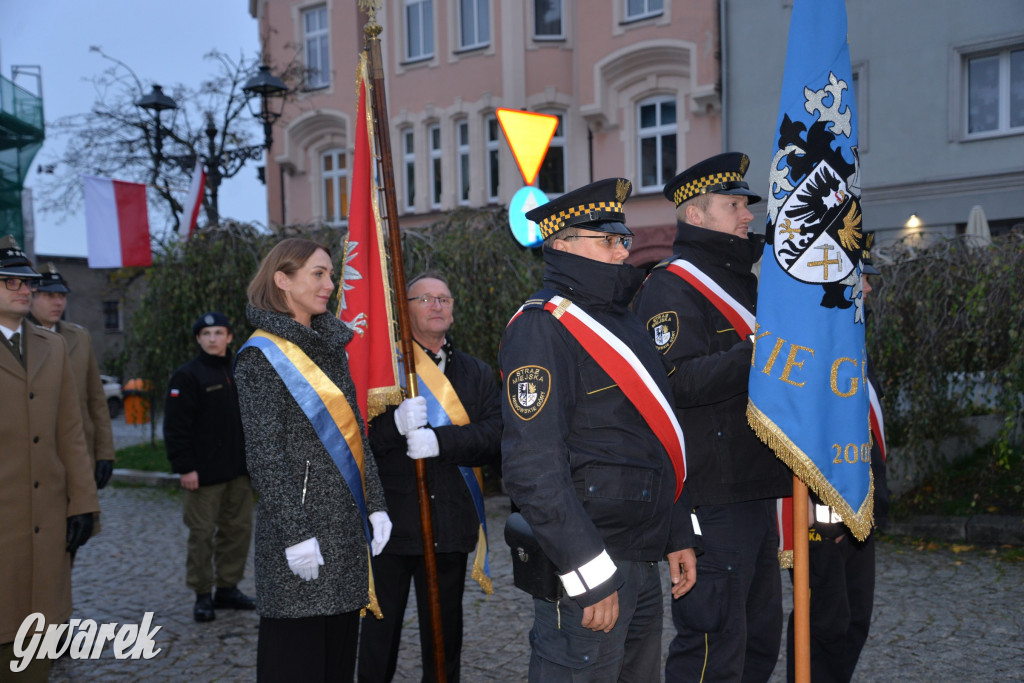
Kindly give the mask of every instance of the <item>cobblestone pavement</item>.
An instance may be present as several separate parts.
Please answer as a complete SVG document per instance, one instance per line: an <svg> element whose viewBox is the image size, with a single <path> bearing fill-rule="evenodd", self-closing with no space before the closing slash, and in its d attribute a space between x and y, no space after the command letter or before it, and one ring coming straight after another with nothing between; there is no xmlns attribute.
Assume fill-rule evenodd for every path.
<svg viewBox="0 0 1024 683"><path fill-rule="evenodd" d="M115 660L109 646L98 661L65 658L54 663L52 681L137 680L254 681L258 617L252 612L218 611L216 621L199 625L192 620L193 596L184 585L185 530L181 520L181 493L167 489L118 486L100 491L104 530L79 551L74 572L75 617L103 622L139 623L147 611L155 612L153 624L162 627L153 639L162 650L154 660ZM877 593L873 627L855 679L861 681L1024 680L1024 562L1010 562L984 550L955 551L947 546L919 549L910 543L886 541L879 545ZM463 681L524 681L529 655L527 636L532 618L530 600L511 585L511 567L501 530L509 502L501 496L487 499L494 594L486 598L470 578L466 593ZM396 681L420 681L418 628L411 599ZM253 592L251 558L241 589ZM781 659L772 681L784 680L785 663ZM790 605L788 576L782 575L787 613ZM671 639L672 625L666 608L665 644Z"/></svg>

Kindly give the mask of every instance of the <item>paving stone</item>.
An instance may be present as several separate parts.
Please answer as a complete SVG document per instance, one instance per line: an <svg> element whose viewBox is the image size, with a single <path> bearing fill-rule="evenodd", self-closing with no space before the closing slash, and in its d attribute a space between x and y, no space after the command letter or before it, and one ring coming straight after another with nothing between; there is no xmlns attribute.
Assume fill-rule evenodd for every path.
<svg viewBox="0 0 1024 683"><path fill-rule="evenodd" d="M54 663L51 681L254 681L258 618L255 613L220 609L214 622L199 624L192 620L193 595L185 586L186 529L181 521L181 493L158 488L108 487L100 492L104 531L79 550L73 574L75 617L100 622L139 623L146 611L154 611L153 625L161 627L154 639L162 651L154 660L116 660L109 648L98 661L64 658ZM1022 680L1021 664L1024 660L1024 562L1010 562L983 548L961 551L884 538L878 544L877 592L871 632L855 676L855 681L927 681ZM509 553L502 540L503 521L508 509L508 499L492 496L487 503L494 594L485 597L472 579L466 581L463 681L509 682L526 680L529 655L527 635L532 621L531 599L512 586ZM414 600L410 598L395 681L420 681L419 629ZM666 651L674 631L666 597L663 639ZM250 594L254 591L251 557L241 589ZM791 605L790 580L783 572L784 604L787 616ZM785 662L781 656L771 681L785 680ZM663 565L664 585L668 586L667 568Z"/></svg>

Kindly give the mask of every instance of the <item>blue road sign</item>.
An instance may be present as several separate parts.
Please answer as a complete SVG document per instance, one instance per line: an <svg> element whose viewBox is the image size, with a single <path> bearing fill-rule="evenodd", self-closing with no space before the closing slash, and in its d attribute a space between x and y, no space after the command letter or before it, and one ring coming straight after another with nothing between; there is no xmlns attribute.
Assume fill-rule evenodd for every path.
<svg viewBox="0 0 1024 683"><path fill-rule="evenodd" d="M516 240L524 247L538 247L543 241L536 223L526 218L525 214L529 211L548 202L548 198L543 191L534 186L525 186L517 191L510 202L508 211L510 228Z"/></svg>

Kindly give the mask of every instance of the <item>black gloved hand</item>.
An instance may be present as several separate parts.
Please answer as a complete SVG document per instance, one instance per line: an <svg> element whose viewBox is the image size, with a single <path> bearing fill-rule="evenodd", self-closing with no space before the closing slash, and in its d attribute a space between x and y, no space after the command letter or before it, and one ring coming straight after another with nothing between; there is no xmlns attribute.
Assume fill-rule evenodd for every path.
<svg viewBox="0 0 1024 683"><path fill-rule="evenodd" d="M113 460L98 460L96 463L94 476L97 489L103 489L107 484L112 476L113 466Z"/></svg>
<svg viewBox="0 0 1024 683"><path fill-rule="evenodd" d="M66 550L70 553L75 552L80 546L85 544L91 535L93 528L93 513L86 513L84 514L74 515L67 518L67 532L66 539L67 545Z"/></svg>

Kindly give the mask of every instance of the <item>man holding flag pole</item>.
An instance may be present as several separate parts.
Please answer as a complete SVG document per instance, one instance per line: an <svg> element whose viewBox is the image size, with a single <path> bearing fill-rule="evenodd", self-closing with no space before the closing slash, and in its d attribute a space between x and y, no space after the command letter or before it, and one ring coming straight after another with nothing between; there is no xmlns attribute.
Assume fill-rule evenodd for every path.
<svg viewBox="0 0 1024 683"><path fill-rule="evenodd" d="M673 256L656 266L632 304L661 354L675 370L670 377L678 419L685 433L689 467L688 485L703 541L703 553L697 559L698 580L692 592L672 602L672 614L677 633L670 646L665 673L667 681L701 680L766 681L772 675L781 643L782 615L775 500L791 491L791 474L748 426L746 415L757 282L751 268L761 255L763 237L747 234L753 216L746 206L760 200L743 179L750 163L747 155L733 152L713 156L680 173L665 186L664 195L676 205L677 231Z"/></svg>
<svg viewBox="0 0 1024 683"><path fill-rule="evenodd" d="M349 218L349 234L346 240L342 312L338 315L357 335L349 350L357 399L368 421L386 410L387 405L399 403L403 396L399 387L395 341L400 342L402 358L413 358L415 348L407 306L391 307L392 291L405 291L405 281L393 170L388 123L383 64L379 36L382 29L375 16L379 0L360 0L359 7L369 16L364 28L365 48L359 67L359 106L357 118L352 190L353 200ZM420 514L425 584L433 649L434 679L443 683L447 679L437 566L426 464L423 458L414 459L416 491ZM405 398L419 397L419 383L415 365L404 367ZM398 340L392 338L393 321L397 322ZM386 244L382 227L386 222L388 227ZM375 608L376 618L384 616Z"/></svg>

